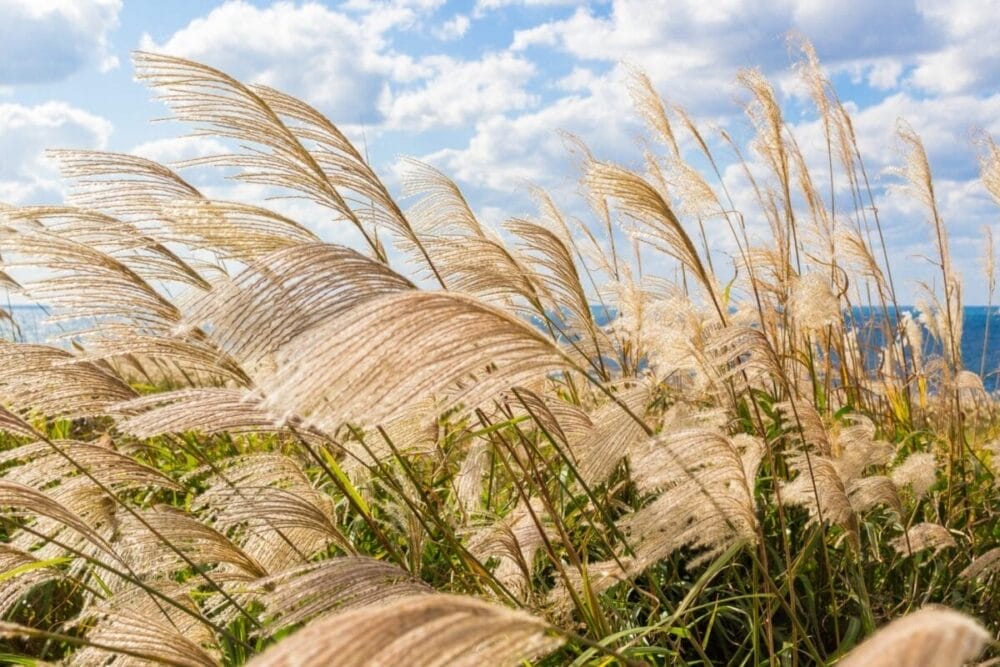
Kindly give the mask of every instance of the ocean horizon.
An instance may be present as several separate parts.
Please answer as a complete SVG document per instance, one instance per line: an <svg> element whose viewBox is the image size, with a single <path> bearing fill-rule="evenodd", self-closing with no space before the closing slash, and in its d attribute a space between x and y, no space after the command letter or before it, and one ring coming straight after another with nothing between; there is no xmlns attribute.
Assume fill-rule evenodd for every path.
<svg viewBox="0 0 1000 667"><path fill-rule="evenodd" d="M985 388L991 392L1000 391L1000 306L972 305L963 307L963 333L961 351L964 367L978 373L981 369ZM23 304L6 306L17 326L7 321L0 323L0 337L21 342L38 343L50 342L73 330L63 323L48 321L48 312L44 306ZM877 344L881 343L881 331L877 324L884 316L882 310L856 306L852 315L864 343ZM932 354L940 351L940 344L932 341L925 335L925 354ZM599 324L606 324L609 319L604 313L604 308L595 307L595 315ZM915 315L920 311L916 306L900 305L899 312ZM890 318L895 318L895 311L890 307ZM987 341L987 321L990 323Z"/></svg>

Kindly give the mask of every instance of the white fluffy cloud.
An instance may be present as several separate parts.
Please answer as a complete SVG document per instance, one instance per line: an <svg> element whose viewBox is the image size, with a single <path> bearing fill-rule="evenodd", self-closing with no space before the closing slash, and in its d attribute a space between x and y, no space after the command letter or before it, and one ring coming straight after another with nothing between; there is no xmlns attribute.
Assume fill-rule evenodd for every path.
<svg viewBox="0 0 1000 667"><path fill-rule="evenodd" d="M441 55L416 57L396 51L392 45L392 31L403 28L419 28L440 4L438 0L397 0L386 2L353 0L336 11L314 2L299 4L279 2L262 9L242 0L232 0L195 20L159 45L146 36L143 48L203 61L245 80L266 84L307 99L337 122L418 131L441 126L455 126L471 119L528 107L536 98L523 89L537 69L529 60L507 53L485 55L476 61ZM461 37L470 21L459 14L437 31L440 37Z"/></svg>
<svg viewBox="0 0 1000 667"><path fill-rule="evenodd" d="M119 64L110 49L108 35L118 24L121 0L0 0L0 84L21 84L60 80L88 64L96 64L103 72Z"/></svg>
<svg viewBox="0 0 1000 667"><path fill-rule="evenodd" d="M60 199L62 191L54 165L45 157L45 150L52 148L77 148L104 149L113 128L109 121L61 102L48 102L30 107L17 104L0 104L0 156L0 202L15 204L36 203L50 203Z"/></svg>
<svg viewBox="0 0 1000 667"><path fill-rule="evenodd" d="M776 55L783 51L780 38L787 25L788 12L780 3L758 2L737 3L731 2L707 3L694 0L617 0L607 16L599 15L586 8L580 8L568 18L549 22L515 33L512 46L517 51L536 46L554 48L581 60L614 62L625 59L646 68L658 82L694 80L706 74L702 87L711 89L718 95L717 83L731 78L733 67L752 62L767 66L774 64Z"/></svg>
<svg viewBox="0 0 1000 667"><path fill-rule="evenodd" d="M918 98L905 93L898 93L854 113L855 127L862 147L875 165L882 165L899 162L892 148L894 142L892 135L897 119L905 119L921 137L929 156L934 175L946 178L970 178L977 167L973 142L976 132L985 131L1000 137L1000 92L983 98L971 95L958 95L933 98Z"/></svg>
<svg viewBox="0 0 1000 667"><path fill-rule="evenodd" d="M413 20L413 9L395 4L378 13L358 16L329 9L317 3L295 4L282 1L262 9L241 0L220 5L202 18L195 19L160 45L145 37L142 48L184 57L213 65L239 78L269 85L308 99L342 122L371 122L386 79L390 76L405 76L415 74L412 58L388 54L385 32L400 23ZM367 5L354 4L361 10Z"/></svg>
<svg viewBox="0 0 1000 667"><path fill-rule="evenodd" d="M467 15L459 14L441 24L441 26L433 30L434 35L440 39L445 41L449 41L459 39L464 36L470 26L471 20Z"/></svg>
<svg viewBox="0 0 1000 667"><path fill-rule="evenodd" d="M917 57L917 64L911 80L914 84L931 92L947 94L985 88L995 88L1000 81L1000 51L995 47L1000 41L1000 23L993 19L1000 14L1000 0L957 0L947 3L921 2L924 15L941 31L942 39L930 49Z"/></svg>
<svg viewBox="0 0 1000 667"><path fill-rule="evenodd" d="M526 91L525 87L538 70L532 62L508 53L487 55L476 61L461 61L443 56L421 59L421 65L434 73L420 87L405 89L397 93L388 89L383 99L382 109L390 127L420 130L438 126L455 126L481 118L494 116L505 111L524 109L536 103L536 97Z"/></svg>
<svg viewBox="0 0 1000 667"><path fill-rule="evenodd" d="M1000 0L959 0L943 3L920 0L886 0L875 3L865 0L723 0L717 3L700 0L615 0L607 16L582 6L569 18L551 21L515 33L512 45L516 51L538 46L559 49L579 59L613 61L628 59L648 69L656 82L670 91L683 91L683 96L694 103L708 103L723 90L737 68L754 64L771 73L784 67L788 59L783 37L789 30L801 31L813 41L827 65L835 69L868 67L872 86L891 89L903 82L904 69L911 72L905 82L933 93L965 92L1000 82L1000 51L991 46L1000 42L1000 24L987 18L1000 13Z"/></svg>
<svg viewBox="0 0 1000 667"><path fill-rule="evenodd" d="M538 110L515 116L495 116L477 123L475 134L464 148L444 149L428 155L426 159L438 165L459 179L473 185L508 192L523 190L525 184L530 183L548 187L566 185L576 179L570 141L560 132L565 131L583 138L599 156L639 154L632 139L638 130L620 77L614 76L591 81L585 92L566 96Z"/></svg>

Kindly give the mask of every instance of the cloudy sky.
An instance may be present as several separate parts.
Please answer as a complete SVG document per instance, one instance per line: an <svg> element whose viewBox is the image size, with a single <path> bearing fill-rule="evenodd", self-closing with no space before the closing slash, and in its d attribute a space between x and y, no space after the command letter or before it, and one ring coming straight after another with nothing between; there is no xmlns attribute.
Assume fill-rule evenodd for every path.
<svg viewBox="0 0 1000 667"><path fill-rule="evenodd" d="M59 201L63 188L41 153L45 147L84 147L136 152L167 162L204 153L210 145L175 139L184 129L172 123L149 123L166 112L133 77L128 54L137 49L165 52L205 62L245 80L263 82L310 101L365 146L378 170L393 184L400 155L415 155L433 163L456 178L484 219L495 222L531 211L524 194L528 183L549 188L569 210L582 212L577 191L578 168L560 129L582 136L598 156L639 167L644 141L622 78L626 63L645 68L662 95L685 106L704 127L720 126L746 137L735 74L742 67L759 67L780 90L788 122L797 128L807 155L821 155L816 119L792 73L785 35L794 28L811 38L840 95L855 112L855 124L868 165L876 177L894 265L908 299L916 280L933 272L920 257L930 253L929 230L920 211L902 195L881 192L892 179L885 171L901 160L893 133L897 118L905 118L922 136L928 149L955 256L967 279L967 304L986 301L979 270L983 225L997 225L1000 214L979 183L974 135L981 130L1000 136L1000 0L602 0L348 0L344 2L278 2L170 0L0 0L0 202L19 204ZM213 196L258 197L260 193L208 181L202 184ZM345 226L305 219L328 239L352 242ZM736 190L738 169L726 170Z"/></svg>

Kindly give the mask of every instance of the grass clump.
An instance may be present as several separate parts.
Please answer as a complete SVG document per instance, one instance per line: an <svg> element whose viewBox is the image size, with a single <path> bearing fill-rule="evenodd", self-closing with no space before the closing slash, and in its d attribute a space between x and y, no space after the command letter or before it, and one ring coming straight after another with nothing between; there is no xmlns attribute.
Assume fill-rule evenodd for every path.
<svg viewBox="0 0 1000 667"><path fill-rule="evenodd" d="M479 221L454 182L429 165L408 161L407 205L400 205L350 141L314 108L268 87L248 86L204 65L148 53L135 56L139 73L184 122L233 145L233 152L186 163L300 198L358 232L359 250L322 242L306 225L267 208L209 199L176 171L134 156L80 151L54 152L73 188L71 205L1 209L4 280L64 321L68 345L0 343L1 429L0 651L6 661L63 660L73 664L513 664L960 664L994 648L999 537L994 401L961 359L962 296L921 139L903 124L903 183L924 208L937 252L920 323L900 309L873 195L850 120L805 42L800 73L811 90L826 139L828 184L816 183L767 81L753 70L740 74L752 128L751 159L727 133L758 206L738 211L707 140L685 112L662 101L641 71L632 76L634 100L653 137L642 173L584 154L583 183L592 220L569 218L540 190L536 217L507 221L502 234ZM734 268L714 266L708 226L728 228ZM985 142L983 180L999 200L997 147ZM45 269L28 283L19 278L22 267ZM678 147L692 142L699 170Z"/></svg>

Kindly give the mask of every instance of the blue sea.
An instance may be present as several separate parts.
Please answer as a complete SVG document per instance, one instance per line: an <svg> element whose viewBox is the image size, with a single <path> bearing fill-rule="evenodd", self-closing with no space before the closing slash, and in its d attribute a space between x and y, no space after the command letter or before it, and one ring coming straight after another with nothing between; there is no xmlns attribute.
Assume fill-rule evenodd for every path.
<svg viewBox="0 0 1000 667"><path fill-rule="evenodd" d="M961 351L964 368L978 373L982 370L984 386L991 393L1000 389L1000 306L968 306L963 309L963 331ZM876 349L870 344L881 345L882 338L880 325L885 316L881 310L865 308L854 308L854 323L861 331L859 338L866 349ZM941 353L940 342L931 340L925 329L925 356ZM898 311L916 316L917 309L902 305ZM896 318L895 313L890 309L889 318L894 323ZM989 321L988 340L987 339L987 325Z"/></svg>
<svg viewBox="0 0 1000 667"><path fill-rule="evenodd" d="M989 339L985 344L984 385L989 392L1000 390L1000 307L970 306L964 309L964 327L961 353L965 367L979 373L983 359L984 342L987 322L989 321ZM66 332L67 326L46 321L48 314L44 308L37 306L15 306L8 307L17 326L8 321L0 322L0 337L25 342L48 342ZM879 324L884 316L880 310L857 308L852 315L855 323L861 329L860 338L865 342L880 344L881 340L881 328ZM594 311L598 320L606 320L607 316L602 309ZM900 312L917 313L913 307L900 307ZM894 313L890 312L890 319L895 319ZM933 345L927 352L934 352Z"/></svg>

